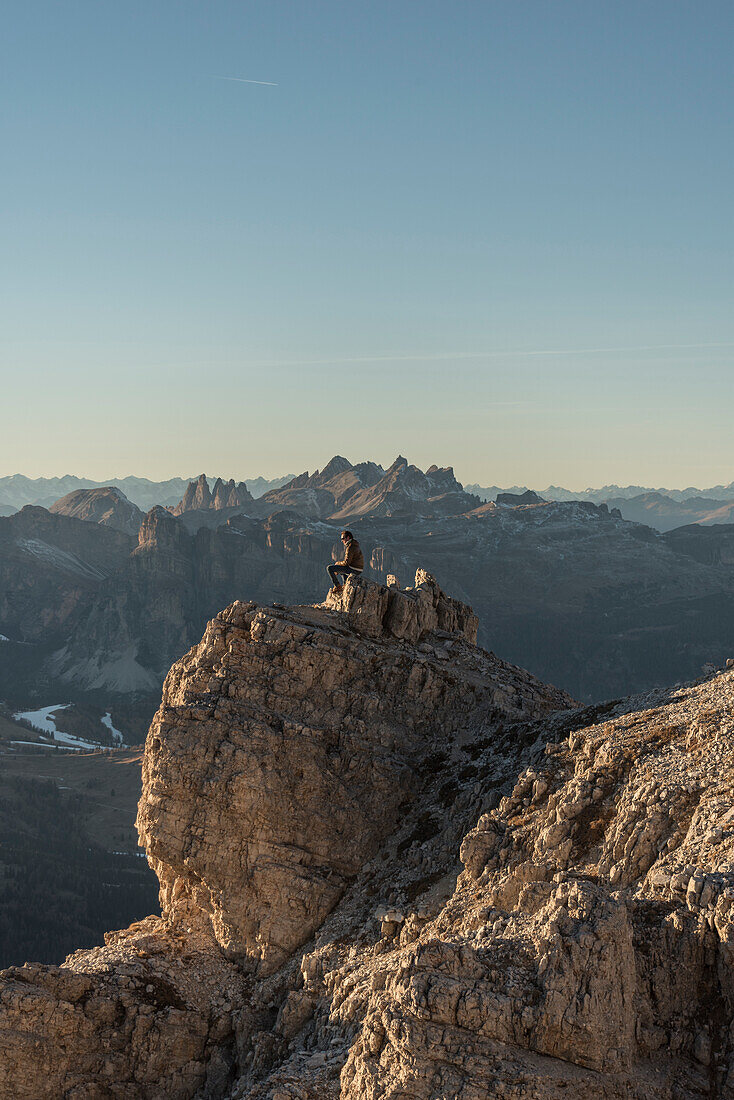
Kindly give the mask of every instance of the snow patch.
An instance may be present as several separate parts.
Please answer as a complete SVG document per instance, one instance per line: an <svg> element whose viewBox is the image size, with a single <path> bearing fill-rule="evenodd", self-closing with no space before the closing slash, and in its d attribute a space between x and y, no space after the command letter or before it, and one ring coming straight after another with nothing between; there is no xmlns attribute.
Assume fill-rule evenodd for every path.
<svg viewBox="0 0 734 1100"><path fill-rule="evenodd" d="M105 574L98 569L81 560L73 554L66 552L39 539L28 539L18 538L15 543L19 548L34 557L55 568L97 580L104 579Z"/></svg>
<svg viewBox="0 0 734 1100"><path fill-rule="evenodd" d="M57 732L55 721L51 716L61 710L67 709L73 704L58 704L32 711L18 712L13 715L14 720L22 719L30 723L33 727L41 732L55 736Z"/></svg>
<svg viewBox="0 0 734 1100"><path fill-rule="evenodd" d="M91 742L84 739L61 731L57 731L54 736L55 742L71 748L97 750L102 746L97 742Z"/></svg>
<svg viewBox="0 0 734 1100"><path fill-rule="evenodd" d="M0 643L5 642L10 642L10 639L6 636L0 634Z"/></svg>
<svg viewBox="0 0 734 1100"><path fill-rule="evenodd" d="M40 732L53 737L53 743L45 742L10 742L21 744L45 745L50 748L53 744L81 750L97 750L101 747L99 742L92 742L57 729L55 715L60 711L67 709L74 704L54 704L53 705L32 711L18 712L13 715L14 719L24 719Z"/></svg>
<svg viewBox="0 0 734 1100"><path fill-rule="evenodd" d="M101 719L102 724L109 730L115 740L118 741L121 746L123 745L123 736L121 732L114 727L111 717L111 712L108 711Z"/></svg>

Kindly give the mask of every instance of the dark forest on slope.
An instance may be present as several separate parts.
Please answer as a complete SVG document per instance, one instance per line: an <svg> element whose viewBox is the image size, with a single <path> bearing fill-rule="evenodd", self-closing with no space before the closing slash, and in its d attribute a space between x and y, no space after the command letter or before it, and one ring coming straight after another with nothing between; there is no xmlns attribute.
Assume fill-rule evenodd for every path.
<svg viewBox="0 0 734 1100"><path fill-rule="evenodd" d="M105 931L122 927L145 914L158 911L157 881L143 858L131 852L116 854L93 842L87 831L90 814L88 800L82 795L60 791L53 780L4 776L0 781L0 968L30 960L58 964L73 950L102 943Z"/></svg>

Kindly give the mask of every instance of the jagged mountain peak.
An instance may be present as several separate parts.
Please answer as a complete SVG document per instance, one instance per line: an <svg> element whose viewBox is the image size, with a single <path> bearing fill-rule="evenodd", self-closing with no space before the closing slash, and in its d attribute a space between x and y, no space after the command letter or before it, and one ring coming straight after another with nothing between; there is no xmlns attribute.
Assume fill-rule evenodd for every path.
<svg viewBox="0 0 734 1100"><path fill-rule="evenodd" d="M434 465L425 473L399 455L387 470L372 462L364 462L353 465L344 456L335 456L324 469L311 475L304 473L281 489L265 494L261 503L266 507L277 505L295 509L312 518L340 520L359 515L389 515L399 512L426 514L457 514L472 510L480 503L479 498L466 493L454 476L453 468L440 468Z"/></svg>
<svg viewBox="0 0 734 1100"><path fill-rule="evenodd" d="M240 508L253 504L254 500L245 482L236 483L232 477L226 482L218 476L211 491L206 475L202 473L195 481L190 482L180 503L170 511L177 516L193 511L219 511L229 508Z"/></svg>
<svg viewBox="0 0 734 1100"><path fill-rule="evenodd" d="M474 510L480 503L479 498L465 492L454 476L452 468L439 468L434 465L425 473L399 455L381 478L361 491L353 494L338 506L331 518L337 520L347 519L356 516L378 516L398 514L438 515L459 514Z"/></svg>
<svg viewBox="0 0 734 1100"><path fill-rule="evenodd" d="M195 481L190 482L179 505L172 509L173 515L179 515L185 512L195 510L207 510L211 505L211 494L206 476L203 472Z"/></svg>
<svg viewBox="0 0 734 1100"><path fill-rule="evenodd" d="M331 478L353 469L352 465L344 456L335 455L320 472L315 475L320 477L322 481L327 481Z"/></svg>
<svg viewBox="0 0 734 1100"><path fill-rule="evenodd" d="M353 468L363 486L369 486L376 483L385 473L384 469L378 464L371 461L364 461L366 462L357 463Z"/></svg>

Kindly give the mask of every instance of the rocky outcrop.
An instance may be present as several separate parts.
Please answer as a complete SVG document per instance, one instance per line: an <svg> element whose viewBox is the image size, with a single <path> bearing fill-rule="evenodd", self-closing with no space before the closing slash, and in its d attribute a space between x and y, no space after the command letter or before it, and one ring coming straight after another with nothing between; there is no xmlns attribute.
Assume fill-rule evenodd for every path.
<svg viewBox="0 0 734 1100"><path fill-rule="evenodd" d="M211 508L211 494L206 476L203 472L196 481L190 482L181 501L172 511L173 515L179 515L185 512L195 510L205 510Z"/></svg>
<svg viewBox="0 0 734 1100"><path fill-rule="evenodd" d="M19 966L3 973L0 988L0 1094L36 1100L68 1097L226 1097L248 1065L261 1077L282 1053L284 1033L296 1034L312 1013L311 995L292 997L288 989L300 946L314 934L344 898L389 836L423 811L421 798L445 760L464 752L484 723L546 712L570 702L566 696L473 646L477 623L470 610L443 595L429 576L421 574L399 613L388 614L395 593L380 586L349 580L341 610L323 607L271 608L235 603L210 624L201 643L171 670L147 743L139 825L141 840L160 879L163 916L107 936L107 946L70 955L63 967Z"/></svg>
<svg viewBox="0 0 734 1100"><path fill-rule="evenodd" d="M729 829L733 783L730 763L734 736L734 672L724 672L696 685L513 727L474 747L472 780L452 798L445 789L446 771L422 795L422 816L415 816L387 841L301 959L274 1026L277 1055L268 1071L247 1069L230 1095L237 1100L342 1098L346 1100L483 1100L490 1098L684 1100L734 1097L734 954L734 829Z"/></svg>
<svg viewBox="0 0 734 1100"><path fill-rule="evenodd" d="M460 852L465 869L440 917L419 930L412 943L401 933L382 986L369 994L364 1020L341 1077L342 1095L363 1097L432 1096L645 1097L734 1096L734 1043L732 1039L734 936L734 830L728 829L733 774L719 762L732 759L734 676L726 673L696 687L625 704L546 729L549 740L533 752L513 788L465 837Z"/></svg>
<svg viewBox="0 0 734 1100"><path fill-rule="evenodd" d="M351 625L359 632L375 637L391 636L417 645L426 635L436 633L458 635L471 645L476 645L478 621L471 608L443 594L434 578L420 568L416 574L414 587L403 591L397 584L385 587L366 581L361 577L352 575L338 594L332 589L328 594L325 606L346 614Z"/></svg>
<svg viewBox="0 0 734 1100"><path fill-rule="evenodd" d="M212 943L193 930L181 933L150 917L121 932L108 934L105 947L73 953L60 968L28 964L0 971L0 1095L15 1100L108 1100L176 1100L195 1096L222 1097L231 1079L235 1044L233 1012L245 1004L245 989L242 974L212 949Z"/></svg>
<svg viewBox="0 0 734 1100"><path fill-rule="evenodd" d="M431 577L419 573L415 588L403 593L351 577L335 610L305 607L287 610L236 603L210 624L200 645L174 666L164 685L163 702L151 727L144 766L144 793L138 818L138 831L160 880L163 911L173 919L191 920L190 911L205 915L226 954L261 973L279 965L316 930L414 798L422 761L493 714L533 714L569 703L568 698L473 647L477 624L471 610L444 596ZM232 836L239 837L236 853L229 849ZM212 798L213 791L227 792L224 799Z"/></svg>
<svg viewBox="0 0 734 1100"><path fill-rule="evenodd" d="M190 512L222 511L226 509L241 509L255 501L244 482L235 483L234 478L225 483L220 477L216 479L213 490L210 490L206 474L201 474L197 480L190 482L181 501L172 511L173 515L180 516Z"/></svg>
<svg viewBox="0 0 734 1100"><path fill-rule="evenodd" d="M163 916L109 936L107 947L73 954L61 968L27 966L4 972L0 986L0 1094L23 1097L220 1098L224 1100L521 1100L687 1100L734 1097L734 718L734 668L677 689L576 711L567 697L473 645L477 622L469 608L445 596L430 576L421 572L406 592L353 578L325 606L285 608L236 603L211 622L200 644L173 667L147 741L140 837L160 878Z"/></svg>
<svg viewBox="0 0 734 1100"><path fill-rule="evenodd" d="M126 497L122 491L111 485L103 488L81 489L68 494L51 505L49 511L54 514L70 516L86 521L112 527L131 535L137 535L144 513Z"/></svg>
<svg viewBox="0 0 734 1100"><path fill-rule="evenodd" d="M240 509L252 503L254 499L243 481L235 485L234 478L225 483L218 477L212 495L212 506L215 510L230 509Z"/></svg>

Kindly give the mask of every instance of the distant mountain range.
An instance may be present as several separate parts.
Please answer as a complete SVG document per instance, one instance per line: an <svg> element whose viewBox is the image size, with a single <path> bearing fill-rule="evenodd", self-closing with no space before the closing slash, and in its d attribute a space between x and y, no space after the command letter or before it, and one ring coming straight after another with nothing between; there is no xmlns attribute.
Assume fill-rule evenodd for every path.
<svg viewBox="0 0 734 1100"><path fill-rule="evenodd" d="M718 500L734 501L734 480L726 485L719 485L706 489L691 487L684 489L655 488L640 486L621 487L615 484L575 491L552 485L544 489L534 490L538 495L547 500L565 501L572 500L583 500L595 503L604 503L614 499L629 499L648 494L662 494L675 501L682 501L702 497ZM495 500L498 493L508 492L519 494L528 491L528 486L514 486L507 488L496 486L483 487L477 484L466 484L466 491L477 494L483 501Z"/></svg>
<svg viewBox="0 0 734 1100"><path fill-rule="evenodd" d="M71 491L49 509L31 505L0 521L0 634L6 637L0 669L0 698L19 702L93 698L107 708L114 699L136 699L153 710L165 672L200 636L206 621L235 599L285 603L319 601L329 587L325 567L340 551L339 531L348 525L364 547L368 575L384 581L390 573L406 584L419 565L434 573L445 590L474 606L483 624L480 642L584 700L596 700L695 676L703 664L731 656L734 613L734 524L684 525L665 534L624 518L617 507L586 501L544 501L531 492L499 494L499 500L485 503L462 487L449 467L421 470L401 456L388 468L335 456L322 471L305 472L257 498L241 483L200 477L184 484L178 502L142 513L116 486Z"/></svg>
<svg viewBox="0 0 734 1100"><path fill-rule="evenodd" d="M345 516L360 514L359 508L374 509L370 491L385 475L396 476L395 463L389 472L373 462L352 464L338 455L321 471L268 479L260 476L237 483L203 475L196 479L173 478L162 482L129 476L104 482L73 476L31 479L21 474L0 477L0 515L10 515L30 503L50 508L81 489L118 489L129 503L146 512L155 505L175 509L178 514L195 510L196 491L204 500L203 480L212 502L211 509L225 513L225 509L247 503L246 494L267 504L303 509L305 500L318 501L317 511L335 515L359 489L363 496L350 504ZM734 481L709 488L673 489L610 485L576 491L553 485L535 491L540 498L549 501L587 501L619 508L623 517L665 531L690 523L734 523ZM434 496L463 492L483 502L493 501L501 494L520 495L529 491L527 486L482 486L478 484L459 485L451 473L452 484L436 485ZM376 491L379 497L385 489L385 506L392 509L401 497L407 501L410 492L405 473L398 473L397 496L390 501L390 490L386 485ZM428 495L424 485L413 486L420 500ZM207 526L229 517L224 514L207 518ZM225 500L225 486L229 497L236 483L238 496ZM437 467L420 476L436 477ZM408 468L408 463L400 458L396 462ZM203 510L210 511L210 504L205 502ZM452 507L449 496L446 505Z"/></svg>
<svg viewBox="0 0 734 1100"><path fill-rule="evenodd" d="M649 492L628 499L618 498L610 498L607 502L610 507L617 507L625 519L646 524L663 532L691 524L712 525L734 523L734 500L712 499L705 496L698 496L683 500L675 500L662 493Z"/></svg>
<svg viewBox="0 0 734 1100"><path fill-rule="evenodd" d="M654 490L636 486L621 487L614 485L575 493L555 485L536 492L540 498L549 501L565 501L576 500L607 504L609 508L618 508L624 519L646 524L662 532L693 523L706 525L734 523L734 481L726 485L720 485L704 490L692 488L681 490ZM513 486L509 491L496 486L484 487L470 484L467 489L486 501L494 500L499 496L509 493L519 495L529 491L524 487Z"/></svg>
<svg viewBox="0 0 734 1100"><path fill-rule="evenodd" d="M237 483L203 475L196 479L173 478L163 482L129 476L104 483L69 475L57 478L31 479L19 474L0 477L0 516L12 514L30 503L76 515L68 508L91 506L81 498L70 499L78 490L118 490L127 502L146 512L156 504L174 510L178 514L206 511L219 513L205 516L187 516L185 523L215 526L250 502L248 496L264 504L257 514L265 514L270 506L292 507L309 515L351 516L373 511L378 497L389 512L406 505L412 492L415 500L443 497L448 510L468 510L467 496L477 497L479 503L493 501L500 495L521 495L530 491L526 486L461 486L450 471L449 481L439 485L441 473L435 466L418 477L402 457L387 471L371 461L353 465L338 455L321 471L268 479L260 476ZM690 523L713 524L734 522L734 482L705 489L653 489L648 487L608 485L576 491L553 485L534 492L545 501L587 501L620 509L622 517L665 531ZM393 478L394 486L385 484L373 490L384 477ZM419 480L424 477L435 480L431 489ZM463 492L464 498L450 495ZM418 479L411 488L410 478Z"/></svg>
<svg viewBox="0 0 734 1100"><path fill-rule="evenodd" d="M77 490L114 487L120 490L129 501L145 511L157 504L166 507L175 505L182 499L191 478L174 478L163 481L157 481L131 476L105 481L96 481L71 475L65 475L61 477L31 479L21 473L0 477L0 515L9 515L28 504L32 504L49 507L61 498ZM278 488L292 479L293 474L269 480L261 477L244 480L248 490L256 499L269 490Z"/></svg>

